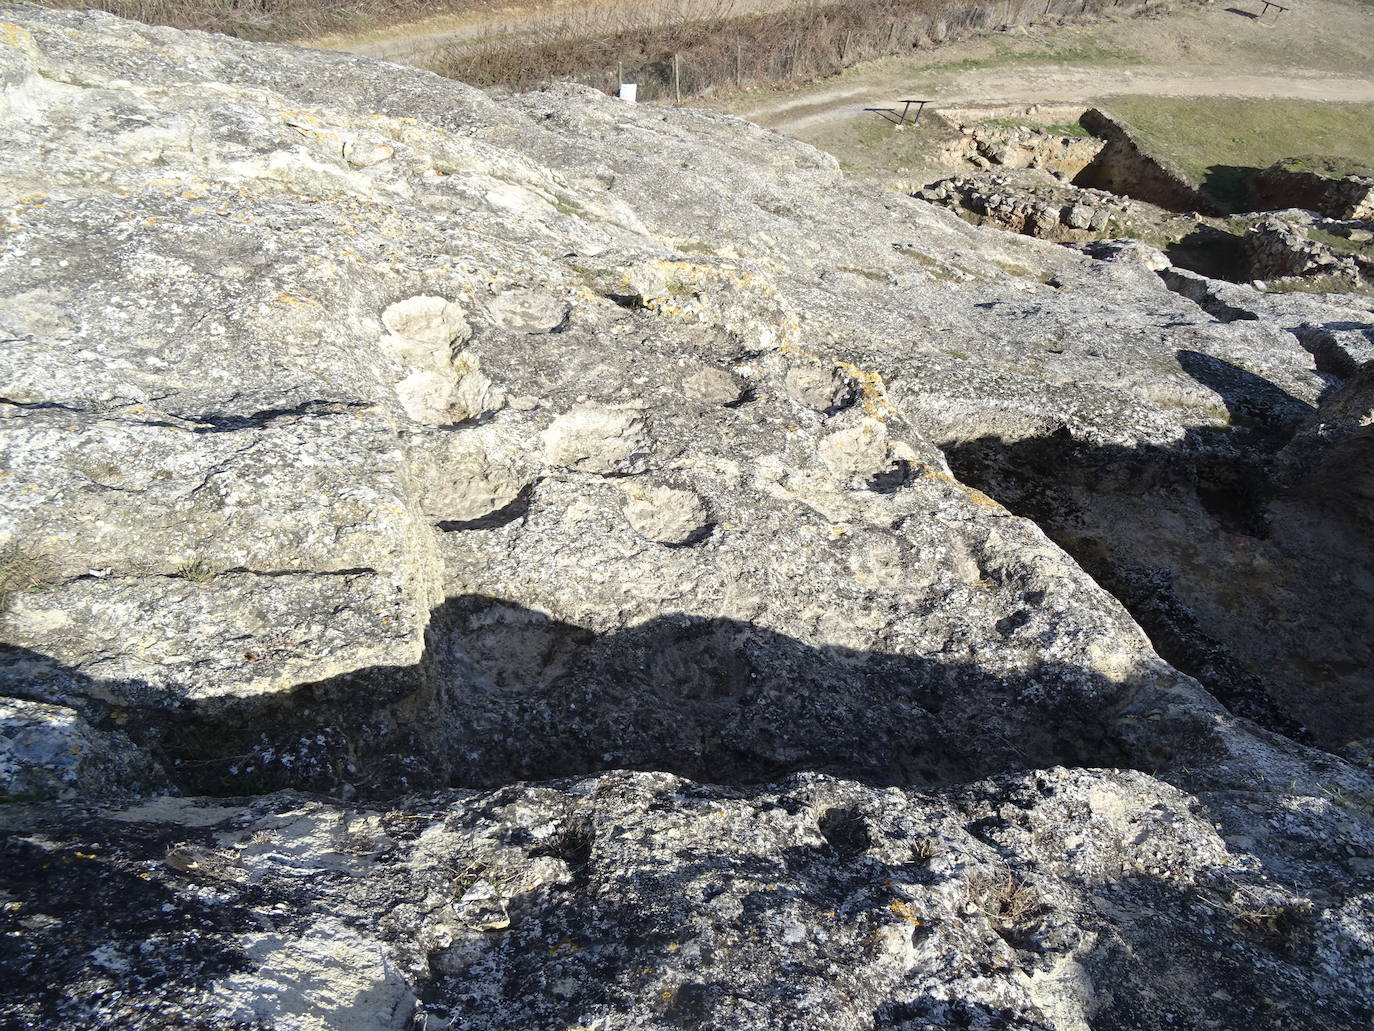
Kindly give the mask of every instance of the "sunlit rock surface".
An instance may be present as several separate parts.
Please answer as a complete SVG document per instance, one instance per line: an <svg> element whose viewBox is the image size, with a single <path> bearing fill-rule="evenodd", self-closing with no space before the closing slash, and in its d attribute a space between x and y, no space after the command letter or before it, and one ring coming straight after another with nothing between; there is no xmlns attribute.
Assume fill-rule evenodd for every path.
<svg viewBox="0 0 1374 1031"><path fill-rule="evenodd" d="M624 105L579 87L498 99L411 68L17 5L0 14L0 347L0 633L4 634L0 910L5 1017L30 1027L518 1028L1364 1027L1371 1016L1371 783L1359 763L1374 729L1367 485L1339 483L1368 438L1357 360L1371 310L1357 298L1281 300L1175 273L1148 247L1103 247L1098 257L970 226L922 202L850 184L827 156L724 115Z"/></svg>

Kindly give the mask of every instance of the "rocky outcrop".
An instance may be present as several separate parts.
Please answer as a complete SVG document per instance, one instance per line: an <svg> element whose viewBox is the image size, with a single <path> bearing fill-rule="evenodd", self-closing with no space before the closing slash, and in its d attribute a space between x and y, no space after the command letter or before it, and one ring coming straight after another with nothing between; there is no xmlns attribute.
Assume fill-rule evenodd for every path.
<svg viewBox="0 0 1374 1031"><path fill-rule="evenodd" d="M1362 527L1358 532L1367 533L1374 520L1374 418L1374 360L1368 360L1322 403L1315 418L1283 449L1280 466L1294 489L1317 499L1342 517Z"/></svg>
<svg viewBox="0 0 1374 1031"><path fill-rule="evenodd" d="M941 147L936 158L939 164L961 164L966 161L979 167L1025 168L1040 169L1067 179L1072 179L1093 163L1107 144L1097 137L1066 136L1025 125L998 125L995 116L1001 112L994 110L943 110L934 115L951 122L968 118L968 122L959 121L957 127L960 135Z"/></svg>
<svg viewBox="0 0 1374 1031"><path fill-rule="evenodd" d="M1224 220L1194 213L1171 212L1149 203L1069 183L1034 168L1020 171L993 171L955 176L928 185L912 195L950 209L975 225L987 225L1049 241L1084 246L1103 243L1109 248L1119 245L1108 241L1138 241L1163 250L1172 264L1206 275L1249 282L1259 273L1252 268L1245 242L1237 231L1260 219L1260 215Z"/></svg>
<svg viewBox="0 0 1374 1031"><path fill-rule="evenodd" d="M1165 250L1173 263L1190 270L1242 282L1262 280L1279 289L1366 290L1374 280L1374 247L1369 246L1370 221L1328 219L1297 209L1271 214L1256 213L1222 219L1194 213L1175 213L1146 202L1064 182L1037 169L956 175L930 184L912 195L951 209L970 222L1061 243L1079 244L1123 238L1145 240Z"/></svg>
<svg viewBox="0 0 1374 1031"><path fill-rule="evenodd" d="M1251 226L1245 239L1252 277L1265 280L1319 280L1329 288L1357 289L1374 286L1374 247L1366 246L1374 236L1374 222L1325 219L1305 211L1291 210L1267 218Z"/></svg>
<svg viewBox="0 0 1374 1031"><path fill-rule="evenodd" d="M913 195L919 198L948 207L980 224L1058 242L1071 242L1101 239L1123 228L1133 209L1140 206L1104 191L1083 189L1066 184L1040 172L990 173L956 176L933 183Z"/></svg>
<svg viewBox="0 0 1374 1031"><path fill-rule="evenodd" d="M782 1027L1355 1027L1370 1014L1371 783L1354 747L1374 728L1368 547L1294 485L1295 516L1262 542L1277 455L1312 423L1333 381L1306 344L1342 349L1372 314L1353 300L1280 299L1180 276L1144 244L1080 252L971 226L929 204L849 183L828 156L723 115L625 105L575 86L502 99L398 66L17 5L0 11L3 407L0 423L0 666L5 1018L32 1027L520 1028Z"/></svg>
<svg viewBox="0 0 1374 1031"><path fill-rule="evenodd" d="M769 787L726 790L659 773L632 773L430 797L412 809L353 807L285 793L255 801L164 799L113 812L72 807L52 812L39 837L23 812L0 810L10 890L39 891L21 937L6 936L7 1010L17 1017L108 1027L166 1026L387 1029L420 1026L480 1029L600 1027L843 1028L997 1027L1023 1029L1154 1026L1357 1026L1367 1011L1369 896L1329 897L1320 870L1367 884L1369 859L1326 856L1318 835L1338 830L1347 848L1374 849L1368 825L1329 799L1244 793L1244 820L1223 795L1194 799L1142 773L1049 769L932 793L879 789L808 772Z"/></svg>

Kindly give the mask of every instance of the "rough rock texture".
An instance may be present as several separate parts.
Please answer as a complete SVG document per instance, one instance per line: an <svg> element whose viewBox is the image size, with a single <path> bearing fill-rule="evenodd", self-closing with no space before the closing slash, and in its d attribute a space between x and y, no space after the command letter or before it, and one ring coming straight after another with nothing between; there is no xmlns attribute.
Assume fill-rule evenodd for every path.
<svg viewBox="0 0 1374 1031"><path fill-rule="evenodd" d="M1367 533L1374 520L1374 359L1360 366L1350 378L1323 401L1314 420L1306 425L1281 452L1279 466L1293 487L1315 497L1345 518L1363 526L1358 532Z"/></svg>
<svg viewBox="0 0 1374 1031"><path fill-rule="evenodd" d="M1166 250L1171 263L1194 271L1239 282L1265 281L1270 288L1368 291L1374 280L1374 249L1364 235L1374 223L1368 221L1328 219L1297 209L1268 214L1256 213L1220 218L1194 213L1170 212L1151 203L1057 180L1039 169L955 175L929 184L912 195L951 209L968 221L1063 244L1126 238L1142 239Z"/></svg>
<svg viewBox="0 0 1374 1031"><path fill-rule="evenodd" d="M938 117L957 128L959 135L939 148L936 158L940 164L961 165L967 162L979 167L1029 168L1040 169L1063 178L1072 179L1093 163L1106 145L1106 141L1095 137L1065 136L1027 126L979 124L979 120L992 119L1006 114L1048 117L1051 113L1037 105L1024 112L1001 109L946 109L926 117ZM1067 123L1075 121L1083 112L1079 109L1051 109Z"/></svg>
<svg viewBox="0 0 1374 1031"><path fill-rule="evenodd" d="M30 1027L522 1028L1365 1027L1372 1016L1369 773L1286 733L1347 754L1374 732L1369 548L1280 457L1355 364L1371 313L1354 299L1275 298L1180 273L1142 244L1079 252L970 226L924 202L850 184L823 154L720 114L628 106L571 86L500 101L416 70L16 5L0 15L0 340L5 350L0 455L0 571L6 855L0 873L5 1019ZM1137 564L1176 579L1174 617L1208 648L1175 646ZM1303 444L1343 462L1355 400ZM1269 478L1291 510L1262 536ZM59 758L62 739L99 754L99 765Z"/></svg>
<svg viewBox="0 0 1374 1031"><path fill-rule="evenodd" d="M1374 221L1325 219L1308 212L1290 210L1269 217L1249 228L1245 241L1252 278L1296 282L1319 279L1333 288L1357 289L1374 287L1374 246L1370 246ZM1322 235L1312 239L1313 231Z"/></svg>
<svg viewBox="0 0 1374 1031"><path fill-rule="evenodd" d="M284 792L255 801L161 799L121 811L50 807L39 832L19 806L0 813L10 890L24 901L1 910L0 955L8 970L5 1005L16 1020L121 1028L151 1026L318 1028L711 1028L1062 1029L1315 1027L1354 1029L1367 1024L1374 898L1369 856L1374 844L1370 823L1326 797L1240 792L1190 797L1141 773L1052 768L931 793L873 787L802 773L773 787L736 790L695 784L667 774L635 773L427 797L393 809L338 805Z"/></svg>
<svg viewBox="0 0 1374 1031"><path fill-rule="evenodd" d="M1057 242L1078 242L1122 235L1121 231L1133 217L1138 221L1155 213L1145 214L1149 206L1099 190L1084 189L1063 183L1039 171L1012 173L1004 172L954 176L928 185L913 196L953 209L975 223Z"/></svg>

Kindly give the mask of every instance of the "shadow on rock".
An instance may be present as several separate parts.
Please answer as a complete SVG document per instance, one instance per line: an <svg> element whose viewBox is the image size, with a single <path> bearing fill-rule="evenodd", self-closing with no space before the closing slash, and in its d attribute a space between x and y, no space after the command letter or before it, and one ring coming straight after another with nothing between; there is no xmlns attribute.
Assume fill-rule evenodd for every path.
<svg viewBox="0 0 1374 1031"><path fill-rule="evenodd" d="M197 840L214 841L210 831L97 819L74 809L64 822L49 821L41 835L23 835L7 826L0 836L0 867L4 898L19 900L0 907L0 969L5 970L5 1004L0 1011L15 1022L4 1027L88 1026L93 1027L212 1026L214 1015L203 993L214 981L250 966L233 936L262 928L252 909L277 901L267 889L244 885L235 890L232 906L222 894L177 890L165 877L167 861L175 862L174 846ZM129 853L147 858L135 863L115 858Z"/></svg>
<svg viewBox="0 0 1374 1031"><path fill-rule="evenodd" d="M1226 406L1232 425L1244 431L1246 445L1263 450L1272 450L1285 444L1302 424L1313 416L1316 410L1313 406L1293 396L1268 380L1221 359L1194 350L1179 350L1176 356L1181 368L1196 381L1216 393Z"/></svg>
<svg viewBox="0 0 1374 1031"><path fill-rule="evenodd" d="M1204 695L1197 709L1159 703L1152 681L1112 681L1093 671L1045 662L1007 677L932 657L817 647L741 621L670 614L617 633L600 634L495 597L468 595L449 599L431 613L424 658L415 667L366 669L275 695L184 704L180 709L121 713L119 727L159 757L177 787L200 794L252 794L287 787L337 794L379 796L444 785L478 786L573 776L609 769L656 770L710 782L763 783L805 769L887 785L937 785L1008 770L1060 764L1157 768L1181 751L1199 765L1217 749ZM1129 717L1141 704L1173 710L1149 724ZM98 684L71 682L67 689L93 699L114 694ZM88 719L106 727L116 718L89 700ZM35 665L52 661L10 648L11 657Z"/></svg>
<svg viewBox="0 0 1374 1031"><path fill-rule="evenodd" d="M1201 191L1216 202L1223 213L1242 212L1255 210L1254 197L1250 182L1262 169L1250 166L1216 165L1207 167L1200 184Z"/></svg>
<svg viewBox="0 0 1374 1031"><path fill-rule="evenodd" d="M1172 265L1193 271L1212 279L1220 279L1236 282L1246 279L1250 264L1242 239L1235 235L1202 223L1185 236L1166 245L1163 249Z"/></svg>
<svg viewBox="0 0 1374 1031"><path fill-rule="evenodd" d="M1316 411L1270 382L1217 358L1187 350L1177 353L1181 368L1217 394L1229 414L1228 426L1193 428L1176 448L1104 446L1071 438L1067 430L1012 442L990 436L949 446L945 452L956 475L1037 524L1127 607L1165 660L1196 678L1234 712L1282 733L1338 749L1374 733L1374 556L1349 509L1359 506L1357 497L1343 505L1278 475L1280 452Z"/></svg>

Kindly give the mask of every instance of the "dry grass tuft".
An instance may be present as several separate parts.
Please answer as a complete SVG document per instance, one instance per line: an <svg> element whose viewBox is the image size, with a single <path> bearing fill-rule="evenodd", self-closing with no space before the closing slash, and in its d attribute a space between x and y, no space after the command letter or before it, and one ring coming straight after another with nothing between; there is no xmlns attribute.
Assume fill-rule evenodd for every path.
<svg viewBox="0 0 1374 1031"><path fill-rule="evenodd" d="M12 595L38 591L53 586L56 581L51 563L41 556L14 546L0 552L0 612L7 609Z"/></svg>
<svg viewBox="0 0 1374 1031"><path fill-rule="evenodd" d="M1026 930L1034 918L1040 914L1043 908L1036 893L1028 886L1009 873L979 873L970 878L968 889L970 899L985 916L999 934L1020 932Z"/></svg>

